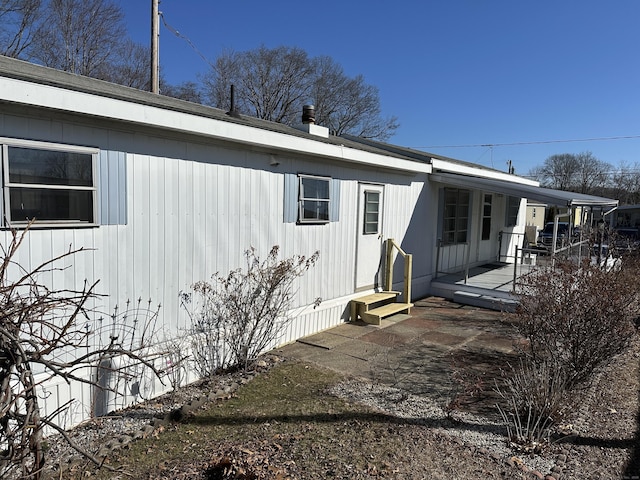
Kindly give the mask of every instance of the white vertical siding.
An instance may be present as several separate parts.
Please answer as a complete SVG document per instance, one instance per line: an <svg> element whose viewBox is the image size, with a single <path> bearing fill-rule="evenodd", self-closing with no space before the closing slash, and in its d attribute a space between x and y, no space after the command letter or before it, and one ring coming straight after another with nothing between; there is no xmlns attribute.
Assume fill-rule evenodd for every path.
<svg viewBox="0 0 640 480"><path fill-rule="evenodd" d="M385 184L383 222L384 238L394 237L410 254L418 255L431 250L424 196L424 179L382 171L358 169L340 165L282 156L278 166L270 165L270 154L158 138L44 120L32 123L20 118L0 115L3 135L96 146L102 150L99 170L100 226L95 228L33 230L16 258L27 269L73 248L83 247L88 250L60 262L61 269L42 274L42 281L58 288L81 288L85 278L90 282L100 279L97 292L107 296L95 299L95 307L103 313L103 320L94 319L93 324L103 335L102 342L108 342L110 315L117 305L122 312L127 301L139 298L161 304L158 329L159 341L170 335L185 334L189 319L180 304L179 293L190 289L194 282L210 279L212 274L245 266L244 251L253 246L260 257L265 257L273 245L279 245L281 256L321 254L317 265L295 282L294 319L275 346L336 325L344 320L348 301L354 294L358 196L358 182ZM321 225L299 225L285 222L285 181L285 175L300 172L330 176L335 189L338 220ZM71 424L88 415L94 394L87 386L66 386L56 383L45 386L58 401L76 398L82 407L75 408ZM430 263L415 262L414 276L428 276ZM154 383L148 389L160 394L164 388ZM117 406L136 400L129 394ZM316 298L323 298L318 309L312 305ZM6 245L9 235L5 232L2 236Z"/></svg>

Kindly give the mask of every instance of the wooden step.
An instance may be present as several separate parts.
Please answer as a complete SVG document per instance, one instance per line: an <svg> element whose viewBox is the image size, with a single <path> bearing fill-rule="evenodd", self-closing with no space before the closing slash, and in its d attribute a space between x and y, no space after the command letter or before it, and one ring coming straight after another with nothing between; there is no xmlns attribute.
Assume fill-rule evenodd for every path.
<svg viewBox="0 0 640 480"><path fill-rule="evenodd" d="M395 301L400 292L392 291L383 291L352 299L350 302L350 317L351 321L355 321L371 308L385 304L390 303Z"/></svg>
<svg viewBox="0 0 640 480"><path fill-rule="evenodd" d="M409 313L410 309L414 305L411 303L390 303L361 313L361 318L366 322L373 325L380 325L383 318L402 312Z"/></svg>
<svg viewBox="0 0 640 480"><path fill-rule="evenodd" d="M371 305L373 304L382 302L386 300L395 300L400 293L396 291L384 291L371 294L351 300L357 304Z"/></svg>

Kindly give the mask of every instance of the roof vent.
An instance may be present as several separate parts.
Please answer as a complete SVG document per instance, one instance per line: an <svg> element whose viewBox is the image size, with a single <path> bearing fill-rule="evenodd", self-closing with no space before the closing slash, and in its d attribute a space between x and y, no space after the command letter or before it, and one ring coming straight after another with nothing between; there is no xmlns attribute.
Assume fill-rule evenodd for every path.
<svg viewBox="0 0 640 480"><path fill-rule="evenodd" d="M315 109L314 105L304 105L303 107L302 118L302 123L305 124L315 124Z"/></svg>
<svg viewBox="0 0 640 480"><path fill-rule="evenodd" d="M230 85L230 110L226 113L230 116L236 118L241 118L241 116L235 106L235 90L234 85Z"/></svg>
<svg viewBox="0 0 640 480"><path fill-rule="evenodd" d="M315 111L315 107L312 105L304 105L302 115L302 125L297 127L302 130L313 135L322 137L327 138L329 137L329 132L328 128L315 124L316 118Z"/></svg>

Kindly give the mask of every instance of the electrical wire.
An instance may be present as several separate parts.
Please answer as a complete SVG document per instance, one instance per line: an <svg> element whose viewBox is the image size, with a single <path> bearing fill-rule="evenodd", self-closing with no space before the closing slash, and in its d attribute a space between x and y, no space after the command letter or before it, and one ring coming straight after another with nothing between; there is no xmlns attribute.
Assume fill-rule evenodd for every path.
<svg viewBox="0 0 640 480"><path fill-rule="evenodd" d="M628 136L596 137L593 138L579 139L551 140L539 141L515 142L509 143L495 143L473 144L449 145L440 145L424 146L410 147L408 148L421 149L450 148L463 148L494 147L528 145L563 143L598 141L618 140L629 139L635 139L640 138L640 135L630 135Z"/></svg>
<svg viewBox="0 0 640 480"><path fill-rule="evenodd" d="M167 30L173 34L177 37L185 41L202 59L204 61L213 69L215 68L213 64L209 60L193 43L189 38L182 34L175 28L168 24L163 13L159 11L159 15L162 20L163 24Z"/></svg>

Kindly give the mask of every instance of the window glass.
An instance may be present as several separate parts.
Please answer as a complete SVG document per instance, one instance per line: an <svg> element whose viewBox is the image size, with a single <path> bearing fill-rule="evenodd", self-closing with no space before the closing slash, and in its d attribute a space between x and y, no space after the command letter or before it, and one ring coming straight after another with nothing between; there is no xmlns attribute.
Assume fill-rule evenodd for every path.
<svg viewBox="0 0 640 480"><path fill-rule="evenodd" d="M505 222L507 227L517 226L517 220L519 211L520 203L520 198L516 197L509 196L507 201L506 222Z"/></svg>
<svg viewBox="0 0 640 480"><path fill-rule="evenodd" d="M8 147L9 169L9 180L12 183L83 186L92 186L93 181L92 168L92 154L45 150L17 147Z"/></svg>
<svg viewBox="0 0 640 480"><path fill-rule="evenodd" d="M330 195L329 178L306 176L300 176L299 222L329 222L329 209Z"/></svg>
<svg viewBox="0 0 640 480"><path fill-rule="evenodd" d="M483 208L482 231L482 240L490 240L491 228L492 206L492 194L485 194L484 197Z"/></svg>
<svg viewBox="0 0 640 480"><path fill-rule="evenodd" d="M30 141L28 146L19 146L9 145L4 147L5 156L3 161L6 211L9 222L18 224L34 220L38 223L61 224L88 224L95 223L96 191L93 181L94 157L97 153L86 151L79 151L71 147L67 152L63 150L32 147Z"/></svg>
<svg viewBox="0 0 640 480"><path fill-rule="evenodd" d="M38 221L55 221L88 222L93 222L93 192L84 190L53 190L30 188L10 188L11 219L15 222L26 222L34 218Z"/></svg>
<svg viewBox="0 0 640 480"><path fill-rule="evenodd" d="M364 234L375 234L379 233L379 222L380 192L365 191L365 205L364 228Z"/></svg>
<svg viewBox="0 0 640 480"><path fill-rule="evenodd" d="M444 195L443 226L443 230L442 235L444 243L450 244L463 243L467 242L467 233L469 214L469 207L470 191L450 188L445 188Z"/></svg>
<svg viewBox="0 0 640 480"><path fill-rule="evenodd" d="M328 179L323 179L311 177L302 177L302 186L303 198L308 198L329 200L329 183Z"/></svg>

